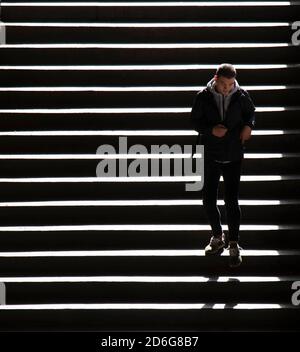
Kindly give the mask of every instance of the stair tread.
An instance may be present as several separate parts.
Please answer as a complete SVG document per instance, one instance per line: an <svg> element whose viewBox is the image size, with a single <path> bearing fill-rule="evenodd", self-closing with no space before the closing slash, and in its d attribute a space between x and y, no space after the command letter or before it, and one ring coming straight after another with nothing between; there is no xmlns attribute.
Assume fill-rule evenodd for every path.
<svg viewBox="0 0 300 352"><path fill-rule="evenodd" d="M54 161L63 160L86 160L103 159L106 157L101 154L83 154L78 153L76 154L0 154L0 160L27 160L31 161L42 160L56 160ZM300 153L262 153L244 153L244 159L249 159L253 160L262 159L273 159L296 158L300 157ZM138 157L136 154L122 154L122 157L119 159L141 159L147 158L148 160L147 155ZM174 159L173 154L164 154L169 157L164 159ZM149 159L156 158L156 155L150 155ZM184 157L184 154L179 153L176 155ZM116 155L115 160L120 158Z"/></svg>
<svg viewBox="0 0 300 352"><path fill-rule="evenodd" d="M179 304L169 303L107 303L100 304L87 303L83 304L30 304L4 305L0 305L0 311L7 310L44 310L48 309L59 310L63 309L85 310L89 309L96 310L100 310L104 309L111 310L113 309L124 310L140 309L145 310L149 309L170 310L176 309L180 310L184 309L188 310L209 309L227 309L231 310L240 309L245 310L272 309L270 310L279 309L299 309L299 308L291 304L233 304L233 308L231 304L215 304L212 308L210 303L208 307L205 303L183 303Z"/></svg>
<svg viewBox="0 0 300 352"><path fill-rule="evenodd" d="M0 178L0 183L31 183L40 182L44 183L55 182L55 183L60 182L68 183L72 182L77 182L81 183L86 182L107 182L105 183L114 182L122 183L135 182L143 182L147 181L147 183L158 182L181 182L192 181L197 179L197 177L188 176L172 177L162 176L158 177L147 177L83 177L45 177L11 178ZM241 175L241 181L250 181L254 182L263 181L271 181L294 180L298 180L300 177L300 175L245 175Z"/></svg>
<svg viewBox="0 0 300 352"><path fill-rule="evenodd" d="M76 70L74 71L82 70L86 71L87 70L91 71L96 70L117 70L115 71L124 70L158 70L168 70L172 69L177 71L181 69L181 70L185 71L190 70L213 70L218 64L192 64L180 65L182 64L174 65L163 64L135 65L122 65L117 65L0 65L0 70L60 70ZM235 68L239 70L246 70L277 69L300 68L300 64L290 64L235 64Z"/></svg>
<svg viewBox="0 0 300 352"><path fill-rule="evenodd" d="M194 250L178 249L180 250L106 250L64 251L30 251L24 252L20 251L16 252L0 252L0 258L40 258L38 257L53 258L62 257L66 259L68 258L91 257L206 257L204 250L200 249ZM262 257L293 256L300 256L300 250L250 250L244 249L242 253L244 257ZM221 254L221 257L230 255L226 251Z"/></svg>
<svg viewBox="0 0 300 352"><path fill-rule="evenodd" d="M28 44L4 44L0 46L0 52L9 49L14 49L21 48L25 49L38 48L48 48L52 49L69 48L83 49L92 48L96 48L137 49L160 49L167 48L165 49L192 48L198 49L213 48L271 48L290 47L294 47L294 45L288 42L262 43L217 43L213 42L213 43L147 43L102 43L104 44L96 43L89 44L83 43L67 43L59 44L61 43L47 44L36 44L32 43Z"/></svg>
<svg viewBox="0 0 300 352"><path fill-rule="evenodd" d="M288 281L300 281L300 273L299 276L292 275L290 276L234 276L236 275L228 276L209 277L197 276L179 276L175 277L171 276L93 276L72 276L36 277L0 277L0 282L7 283L66 283L68 284L77 283L151 283L155 284L162 283L182 284L187 283L202 283L215 282L229 284L236 279L240 283L275 283Z"/></svg>
<svg viewBox="0 0 300 352"><path fill-rule="evenodd" d="M206 22L188 22L190 23L182 22L171 23L169 22L146 22L148 23L140 22L78 22L64 22L59 21L55 22L5 22L6 27L67 27L86 27L90 29L101 27L107 27L111 28L118 27L128 27L134 29L138 27L146 28L157 27L167 28L172 27L179 28L184 27L182 28L213 27L224 27L228 28L243 27L263 27L267 28L278 27L289 27L291 23L287 22Z"/></svg>
<svg viewBox="0 0 300 352"><path fill-rule="evenodd" d="M82 92L91 91L100 92L105 91L109 92L118 91L124 92L128 91L133 92L168 91L193 91L197 92L205 88L205 86L168 86L170 87L162 86L135 86L113 87L102 86L80 87L56 87L53 86L49 87L0 87L0 92L60 92ZM255 86L244 86L242 87L248 91L279 90L300 89L300 85L294 84L295 85L288 84L290 85L273 85L267 86L263 85Z"/></svg>
<svg viewBox="0 0 300 352"><path fill-rule="evenodd" d="M30 136L28 137L35 136L58 137L91 136L121 136L119 135L128 136L169 136L167 137L175 136L196 136L199 134L193 130L50 130L46 131L42 130L38 131L34 130L30 131L26 130L24 131L0 131L0 137L3 136ZM281 135L296 134L294 135L300 134L300 129L280 130L267 130L253 130L252 135L257 136Z"/></svg>
<svg viewBox="0 0 300 352"><path fill-rule="evenodd" d="M58 206L62 206L66 207L71 206L101 206L105 207L110 206L114 207L143 206L167 206L169 207L174 206L178 207L203 205L203 201L200 199L170 199L164 200L160 199L152 200L147 199L143 200L137 199L139 200L62 200L40 201L32 201L10 202L0 202L0 207L35 207L50 206L54 207ZM289 205L300 205L300 199L281 199L279 200L271 200L253 199L249 200L245 199L240 199L238 203L242 206L264 206L270 205L274 206ZM220 198L217 202L218 205L224 205L224 200Z"/></svg>

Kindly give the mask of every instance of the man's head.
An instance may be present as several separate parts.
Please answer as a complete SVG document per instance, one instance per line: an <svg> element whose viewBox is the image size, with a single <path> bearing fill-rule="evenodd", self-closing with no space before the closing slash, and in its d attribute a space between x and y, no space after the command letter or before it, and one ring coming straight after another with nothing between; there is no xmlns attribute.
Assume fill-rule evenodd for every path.
<svg viewBox="0 0 300 352"><path fill-rule="evenodd" d="M215 82L215 89L220 93L226 96L230 93L230 91L234 88L235 84L236 71L232 64L224 63L217 68L214 78Z"/></svg>

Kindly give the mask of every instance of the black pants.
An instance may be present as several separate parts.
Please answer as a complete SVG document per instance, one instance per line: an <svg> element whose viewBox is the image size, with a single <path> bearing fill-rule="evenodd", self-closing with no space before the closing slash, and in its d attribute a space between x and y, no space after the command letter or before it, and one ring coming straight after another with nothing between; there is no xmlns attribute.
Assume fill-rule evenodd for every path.
<svg viewBox="0 0 300 352"><path fill-rule="evenodd" d="M228 241L239 241L239 231L241 215L241 210L238 202L240 177L242 160L224 164L205 158L204 163L204 176L203 199L203 205L214 236L218 236L222 235L221 217L219 209L217 205L218 189L221 174L223 175L224 185L224 197L228 229Z"/></svg>

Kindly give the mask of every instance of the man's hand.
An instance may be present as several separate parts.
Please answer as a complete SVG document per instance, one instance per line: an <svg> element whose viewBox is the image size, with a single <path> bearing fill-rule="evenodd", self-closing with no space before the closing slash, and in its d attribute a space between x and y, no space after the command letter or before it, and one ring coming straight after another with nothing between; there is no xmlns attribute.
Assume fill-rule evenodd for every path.
<svg viewBox="0 0 300 352"><path fill-rule="evenodd" d="M252 130L249 126L244 126L240 134L240 138L242 142L243 145L245 141L250 139Z"/></svg>
<svg viewBox="0 0 300 352"><path fill-rule="evenodd" d="M227 129L224 125L220 124L216 125L212 130L212 134L217 137L224 137L225 133L226 135Z"/></svg>

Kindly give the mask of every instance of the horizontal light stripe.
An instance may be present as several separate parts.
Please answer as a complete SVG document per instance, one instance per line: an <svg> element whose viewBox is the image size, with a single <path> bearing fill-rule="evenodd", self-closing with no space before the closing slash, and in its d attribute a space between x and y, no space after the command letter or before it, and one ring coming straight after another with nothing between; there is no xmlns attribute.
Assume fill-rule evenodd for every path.
<svg viewBox="0 0 300 352"><path fill-rule="evenodd" d="M285 277L247 276L228 276L230 277L223 276L216 278L212 277L194 276L127 276L92 276L74 277L70 276L68 277L0 277L0 282L7 283L78 283L84 283L111 282L120 283L124 282L129 283L129 282L136 283L197 283L205 283L209 281L226 282L233 280L241 282L266 282L295 281L300 280L298 277Z"/></svg>
<svg viewBox="0 0 300 352"><path fill-rule="evenodd" d="M50 251L10 252L0 252L0 258L19 257L27 257L31 258L36 257L101 257L119 257L123 256L125 257L129 256L140 257L160 257L164 256L177 257L187 256L194 257L205 257L205 250L187 250L181 249L183 250L122 250L90 251ZM274 250L242 250L243 256L269 256L290 255L288 256L300 255L300 251ZM230 252L226 251L221 254L221 256L228 256Z"/></svg>
<svg viewBox="0 0 300 352"><path fill-rule="evenodd" d="M45 177L41 178L0 178L0 182L24 183L31 183L35 182L42 183L54 182L52 183L61 182L68 182L66 183L73 182L111 182L190 182L201 181L201 176L183 176L179 177L171 176L170 177L166 176L161 176L143 177L137 176L139 177L68 177L53 177L49 178ZM279 180L281 176L274 176Z"/></svg>
<svg viewBox="0 0 300 352"><path fill-rule="evenodd" d="M162 23L158 22L152 23L146 22L148 23L132 22L128 23L106 22L92 23L94 22L85 23L73 22L64 22L66 23L58 22L51 23L49 22L6 22L5 25L7 27L13 27L17 26L22 27L57 27L86 28L97 28L101 27L114 28L179 28L213 28L218 27L222 28L224 27L228 28L253 27L257 28L262 27L289 27L291 23L287 22L206 22L208 23L200 22L195 22L187 23L189 22L178 23L180 22L172 23Z"/></svg>
<svg viewBox="0 0 300 352"><path fill-rule="evenodd" d="M4 154L0 155L0 160L87 160L118 159L173 159L183 159L191 157L191 153L176 153L172 154L168 153L164 154L132 154L127 154L63 154ZM245 159L270 159L293 158L300 158L300 153L245 153L244 156ZM198 153L194 154L199 158L203 156Z"/></svg>
<svg viewBox="0 0 300 352"><path fill-rule="evenodd" d="M257 107L256 112L273 112L290 111L295 111L300 110L300 107L294 106L286 106L284 107Z"/></svg>
<svg viewBox="0 0 300 352"><path fill-rule="evenodd" d="M179 159L191 158L191 153L179 154L171 154L167 153L165 154L109 154L111 155L105 154L85 154L77 155L75 154L71 155L53 154L51 155L47 154L33 155L35 154L27 155L10 155L12 154L4 155L0 155L0 160L76 160L111 159L113 160L118 159ZM198 153L194 153L199 159L203 156Z"/></svg>
<svg viewBox="0 0 300 352"><path fill-rule="evenodd" d="M35 7L39 6L62 7L72 7L76 6L80 7L82 6L87 7L91 6L104 7L123 7L127 6L134 7L163 7L161 6L171 7L175 6L180 7L228 7L234 6L238 7L253 6L290 6L292 5L291 1L230 1L226 2L222 1L202 2L203 1L199 2L103 2L105 3L97 2L59 2L55 3L51 2L38 2L34 3L30 2L16 2L12 3L4 2L3 1L2 6L14 7L17 6L26 6ZM294 4L299 4L295 0Z"/></svg>
<svg viewBox="0 0 300 352"><path fill-rule="evenodd" d="M172 136L191 136L197 134L190 130L101 130L103 131L95 130L79 130L75 131L61 130L62 131L55 130L50 131L22 131L4 132L0 132L0 136Z"/></svg>
<svg viewBox="0 0 300 352"><path fill-rule="evenodd" d="M225 48L270 48L293 47L292 43L286 42L280 43L150 43L152 44L146 43L114 44L81 44L77 43L51 44L4 44L0 46L0 53L2 49L14 49L22 48L27 49L34 48L38 49L40 48L59 49L63 48L68 49L74 48L75 49L86 49L90 48L101 49L198 49L205 48L203 49L213 48L211 49L218 48L216 49Z"/></svg>
<svg viewBox="0 0 300 352"><path fill-rule="evenodd" d="M101 130L103 131L95 130L71 130L52 130L50 131L14 131L0 132L0 137L3 136L53 136L103 136L137 136L135 137L144 136L194 136L198 135L198 132L191 130ZM300 130L253 130L252 135L262 136L271 135L299 134Z"/></svg>
<svg viewBox="0 0 300 352"><path fill-rule="evenodd" d="M196 92L205 88L204 86L142 86L120 87L108 87L104 86L94 87L95 86L87 87L73 87L68 87L0 87L0 92L91 92L155 92L169 92L167 91L175 92L194 91ZM243 88L250 91L274 90L300 89L300 85L270 85L266 86L262 85L260 86L243 86Z"/></svg>
<svg viewBox="0 0 300 352"><path fill-rule="evenodd" d="M300 157L300 153L244 153L244 159L278 159L285 158ZM0 158L1 160L1 155Z"/></svg>
<svg viewBox="0 0 300 352"><path fill-rule="evenodd" d="M160 224L156 225L150 224L122 224L120 225L114 224L112 225L69 225L49 226L51 225L43 226L0 226L0 232L46 232L69 231L139 231L167 231L210 231L211 229L209 225L187 225L178 224L174 225L170 224ZM240 231L268 231L291 230L300 230L300 226L294 225L240 225ZM227 225L223 225L224 230L228 230Z"/></svg>
<svg viewBox="0 0 300 352"><path fill-rule="evenodd" d="M26 66L18 65L12 66L8 65L4 65L0 66L0 70L56 70L103 70L120 71L129 70L152 70L150 71L159 70L206 70L210 69L214 70L219 64L203 64L165 65L140 65L52 65L30 65ZM241 70L279 69L288 68L300 68L300 64L234 64L235 68Z"/></svg>
<svg viewBox="0 0 300 352"><path fill-rule="evenodd" d="M133 114L150 113L154 114L155 113L159 114L166 113L166 114L173 113L186 113L190 114L192 108L148 108L127 108L88 108L54 109L56 108L50 109L0 109L0 113L25 114L82 114L82 113L91 114L97 113L98 114L120 114L120 115L129 113ZM255 112L273 112L292 111L296 111L300 110L300 106L288 106L284 107L257 107Z"/></svg>
<svg viewBox="0 0 300 352"><path fill-rule="evenodd" d="M115 114L134 113L138 114L143 113L190 113L192 108L150 108L145 108L86 108L56 109L0 109L0 113L13 113L30 114L37 113L44 114L42 113L53 114L70 114L91 113L96 113L100 114L103 113L105 114L110 113Z"/></svg>
<svg viewBox="0 0 300 352"><path fill-rule="evenodd" d="M202 177L196 176L161 176L157 177L155 176L143 177L140 176L136 177L53 177L31 178L0 178L0 183L55 183L60 182L67 183L76 182L74 183L85 182L150 182L191 182L200 181ZM274 175L241 175L241 181L280 181L285 179L292 180L298 179L297 175L293 177L288 176ZM221 176L221 182L223 179Z"/></svg>
<svg viewBox="0 0 300 352"><path fill-rule="evenodd" d="M131 206L168 206L201 205L203 204L202 200L198 200L190 199L186 200L178 199L163 200L157 199L159 200L123 200L99 201L89 200L67 201L54 201L12 202L0 202L0 207L58 207L75 206L79 207L88 206L103 206L107 207L112 206L118 207ZM239 203L240 205L249 206L260 206L281 205L285 205L300 204L300 200L240 200ZM218 200L217 203L219 205L224 205L224 200Z"/></svg>
<svg viewBox="0 0 300 352"><path fill-rule="evenodd" d="M298 134L300 131L300 130L256 130L251 132L252 135L261 136L274 135L278 135L295 134L293 133Z"/></svg>
<svg viewBox="0 0 300 352"><path fill-rule="evenodd" d="M67 231L71 232L82 231L132 231L140 231L144 232L147 231L161 231L165 232L174 231L210 231L211 229L209 225L184 225L180 224L176 225L166 224L168 225L161 224L157 225L149 224L139 225L141 224L133 224L129 225L125 224L126 225L69 225L49 226L51 225L43 226L0 226L0 232L55 232L59 231L62 232ZM240 225L240 231L275 231L284 230L295 231L300 230L300 226L294 225ZM223 225L224 230L228 230L227 225Z"/></svg>
<svg viewBox="0 0 300 352"><path fill-rule="evenodd" d="M128 303L124 304L120 303L116 303L114 304L57 304L15 305L0 305L0 311L3 310L67 310L65 309L74 310L103 310L107 309L112 310L112 309L117 310L149 309L160 310L184 310L209 309L206 304L202 303L182 304L171 304L167 303L155 304L150 304L144 303L140 304L134 303ZM268 309L279 309L285 307L284 305L274 304L238 304L234 305L230 304L230 307L223 305L219 304L215 304L212 308L219 309L250 309L248 310L255 309L255 310L259 309L263 310Z"/></svg>

